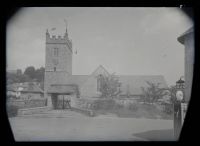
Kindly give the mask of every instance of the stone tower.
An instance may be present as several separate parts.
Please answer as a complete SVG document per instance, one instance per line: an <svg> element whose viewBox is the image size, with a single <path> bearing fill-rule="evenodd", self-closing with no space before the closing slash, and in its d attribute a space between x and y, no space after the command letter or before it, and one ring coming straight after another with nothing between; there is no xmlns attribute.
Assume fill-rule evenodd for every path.
<svg viewBox="0 0 200 146"><path fill-rule="evenodd" d="M46 53L45 60L45 71L44 90L44 95L47 99L48 97L48 106L52 106L51 97L47 94L48 92L49 87L53 84L65 84L68 77L72 75L72 41L68 39L67 27L64 36L55 36L53 35L51 36L47 29L46 34L46 46L45 55Z"/></svg>

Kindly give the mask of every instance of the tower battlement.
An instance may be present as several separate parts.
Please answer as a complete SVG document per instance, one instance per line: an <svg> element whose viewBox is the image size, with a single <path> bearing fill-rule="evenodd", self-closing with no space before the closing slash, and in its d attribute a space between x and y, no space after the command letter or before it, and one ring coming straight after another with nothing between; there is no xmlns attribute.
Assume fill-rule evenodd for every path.
<svg viewBox="0 0 200 146"><path fill-rule="evenodd" d="M54 40L66 40L67 38L67 37L59 35L49 35L51 34L47 35L47 38Z"/></svg>
<svg viewBox="0 0 200 146"><path fill-rule="evenodd" d="M64 36L58 35L50 35L50 34L47 29L46 36L46 43L49 44L67 44L69 47L71 51L72 49L72 40L69 39L67 34L66 32Z"/></svg>

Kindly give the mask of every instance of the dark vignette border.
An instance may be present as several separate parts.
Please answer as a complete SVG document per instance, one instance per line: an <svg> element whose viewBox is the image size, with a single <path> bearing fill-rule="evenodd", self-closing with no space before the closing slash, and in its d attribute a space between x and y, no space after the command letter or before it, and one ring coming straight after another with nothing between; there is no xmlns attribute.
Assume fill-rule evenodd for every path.
<svg viewBox="0 0 200 146"><path fill-rule="evenodd" d="M134 144L154 144L152 145L159 144L183 144L187 142L190 144L198 139L198 132L197 128L199 123L197 122L199 113L198 104L198 93L200 80L199 79L199 50L198 35L199 29L195 26L200 26L198 16L200 14L198 8L198 3L195 3L195 1L177 0L155 0L151 1L141 0L134 1L128 0L122 0L118 1L110 0L98 0L94 1L90 0L84 0L80 1L74 0L59 0L55 1L45 0L42 1L38 0L14 0L10 1L8 0L1 9L2 13L1 18L2 23L1 32L1 63L2 61L1 68L1 94L0 100L1 107L0 105L1 110L0 110L2 118L1 121L1 125L2 127L0 132L3 137L0 138L6 143L9 144L33 144L36 142L15 142L8 120L6 112L6 72L5 74L6 68L6 22L22 7L54 7L58 6L67 7L167 7L178 7L182 6L182 10L190 17L194 20L195 36L195 58L194 75L193 80L192 93L190 103L181 135L179 142L134 142ZM46 142L41 144L67 144L63 142L54 142L50 143ZM117 144L125 144L131 144L131 142L117 142ZM115 142L102 142L102 144L112 144L116 144ZM90 143L91 142L83 142L86 144L93 144L94 142ZM95 145L98 143L95 141ZM75 143L80 143L79 141ZM72 142L69 143L72 144Z"/></svg>

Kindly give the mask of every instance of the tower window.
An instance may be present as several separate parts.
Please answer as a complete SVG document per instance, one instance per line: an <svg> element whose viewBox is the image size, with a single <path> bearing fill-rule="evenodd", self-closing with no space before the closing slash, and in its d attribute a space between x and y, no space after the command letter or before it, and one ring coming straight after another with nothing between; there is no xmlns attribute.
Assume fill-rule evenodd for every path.
<svg viewBox="0 0 200 146"><path fill-rule="evenodd" d="M56 67L54 67L54 73L56 71Z"/></svg>
<svg viewBox="0 0 200 146"><path fill-rule="evenodd" d="M58 48L54 48L54 56L58 57Z"/></svg>

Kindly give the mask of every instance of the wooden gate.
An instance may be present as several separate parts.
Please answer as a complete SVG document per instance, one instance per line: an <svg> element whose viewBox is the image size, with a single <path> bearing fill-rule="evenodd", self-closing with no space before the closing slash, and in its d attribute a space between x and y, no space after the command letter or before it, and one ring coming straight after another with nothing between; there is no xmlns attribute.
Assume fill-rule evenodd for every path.
<svg viewBox="0 0 200 146"><path fill-rule="evenodd" d="M52 94L52 102L54 109L70 109L71 107L70 102L71 104L71 100L68 94L66 97L66 95Z"/></svg>

